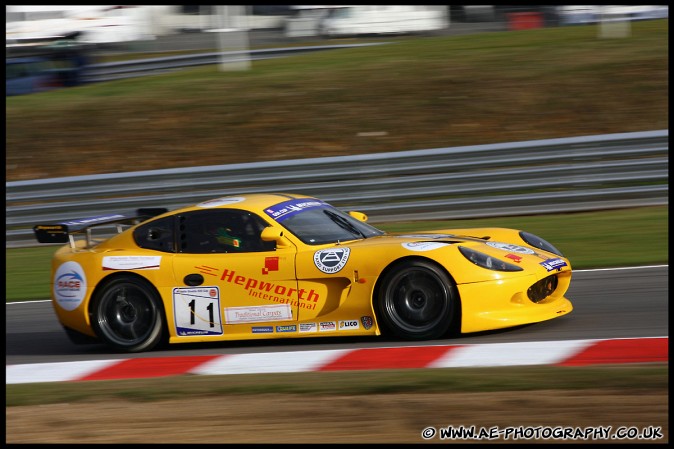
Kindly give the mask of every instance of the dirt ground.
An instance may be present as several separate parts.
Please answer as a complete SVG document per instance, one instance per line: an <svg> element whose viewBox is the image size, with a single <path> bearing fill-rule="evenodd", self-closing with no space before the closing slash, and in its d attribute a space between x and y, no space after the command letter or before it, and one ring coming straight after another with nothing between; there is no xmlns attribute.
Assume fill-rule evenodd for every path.
<svg viewBox="0 0 674 449"><path fill-rule="evenodd" d="M437 443L534 442L536 433L546 442L596 443L619 440L600 436L598 430L610 428L608 436L623 431L643 435L646 439L632 438L620 442L668 443L668 394L667 390L632 393L624 391L586 390L574 392L553 390L494 393L445 393L314 396L287 394L225 396L152 402L115 401L6 407L6 443L354 443ZM500 439L477 439L441 438L441 429L483 428L486 436L501 431ZM587 438L542 438L562 432L584 432ZM424 440L421 432L431 437Z"/></svg>

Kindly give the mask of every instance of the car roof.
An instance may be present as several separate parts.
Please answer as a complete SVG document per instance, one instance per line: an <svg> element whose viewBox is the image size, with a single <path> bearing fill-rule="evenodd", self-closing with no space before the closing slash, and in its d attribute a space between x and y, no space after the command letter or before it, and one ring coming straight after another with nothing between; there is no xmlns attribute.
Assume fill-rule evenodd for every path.
<svg viewBox="0 0 674 449"><path fill-rule="evenodd" d="M259 214L263 214L265 209L277 204L294 199L310 199L319 200L310 196L299 194L277 193L254 193L252 194L246 194L226 196L203 201L194 205L183 208L172 212L173 213L216 208L224 209L229 208L250 210Z"/></svg>

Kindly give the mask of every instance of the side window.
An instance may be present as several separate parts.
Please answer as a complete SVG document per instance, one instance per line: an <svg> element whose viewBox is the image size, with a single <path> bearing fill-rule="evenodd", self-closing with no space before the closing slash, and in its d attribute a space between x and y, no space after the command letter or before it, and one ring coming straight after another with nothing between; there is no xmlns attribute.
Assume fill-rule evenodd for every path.
<svg viewBox="0 0 674 449"><path fill-rule="evenodd" d="M271 242L263 242L260 237L262 231L268 224L262 219L251 212L235 209L209 210L188 212L178 217L178 230L179 252L200 254L205 253L233 253L271 251L275 249L275 244Z"/></svg>
<svg viewBox="0 0 674 449"><path fill-rule="evenodd" d="M175 252L174 233L174 217L166 217L161 219L155 220L141 225L134 230L134 238L139 247L165 252Z"/></svg>

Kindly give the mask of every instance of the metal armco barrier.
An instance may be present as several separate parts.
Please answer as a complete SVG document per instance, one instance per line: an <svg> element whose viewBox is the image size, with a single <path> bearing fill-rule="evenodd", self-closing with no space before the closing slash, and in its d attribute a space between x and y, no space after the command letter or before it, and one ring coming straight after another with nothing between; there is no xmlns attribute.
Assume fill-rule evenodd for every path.
<svg viewBox="0 0 674 449"><path fill-rule="evenodd" d="M10 182L6 183L6 247L37 246L32 230L34 225L130 210L141 207L165 207L172 209L217 197L257 192L302 193L319 197L344 210L358 210L368 215L372 223L396 221L471 218L496 216L540 214L668 204L668 130L654 131L396 152L183 168Z"/></svg>
<svg viewBox="0 0 674 449"><path fill-rule="evenodd" d="M86 83L103 82L159 74L192 67L218 64L222 55L232 62L245 59L256 60L284 57L304 53L327 50L380 45L388 44L385 42L375 43L313 46L304 46L268 49L262 49L242 51L214 52L152 58L93 64L83 67L82 79Z"/></svg>

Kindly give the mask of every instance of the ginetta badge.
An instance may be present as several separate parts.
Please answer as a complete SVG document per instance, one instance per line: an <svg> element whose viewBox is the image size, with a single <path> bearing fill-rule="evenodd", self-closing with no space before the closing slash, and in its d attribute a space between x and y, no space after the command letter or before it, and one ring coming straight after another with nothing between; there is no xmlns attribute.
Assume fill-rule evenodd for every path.
<svg viewBox="0 0 674 449"><path fill-rule="evenodd" d="M325 273L331 274L339 272L346 264L350 253L350 248L331 248L317 251L314 255L314 263L318 269Z"/></svg>

